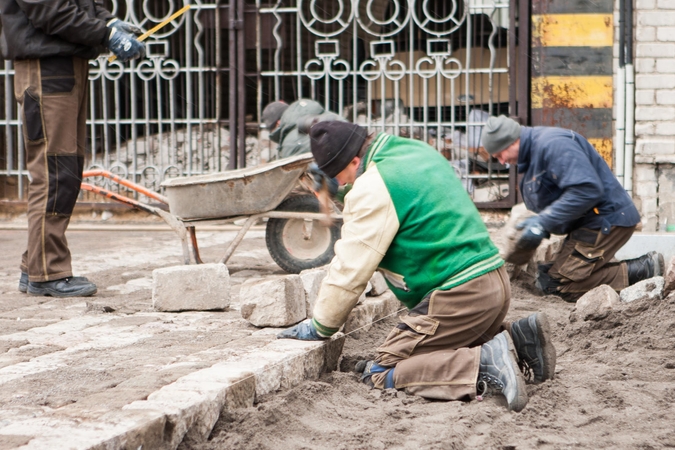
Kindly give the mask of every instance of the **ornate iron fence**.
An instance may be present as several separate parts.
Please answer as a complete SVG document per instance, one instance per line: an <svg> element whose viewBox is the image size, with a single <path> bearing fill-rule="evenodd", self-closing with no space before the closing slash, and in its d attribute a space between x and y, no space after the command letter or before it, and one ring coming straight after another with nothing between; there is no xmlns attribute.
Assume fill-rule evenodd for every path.
<svg viewBox="0 0 675 450"><path fill-rule="evenodd" d="M493 161L482 151L479 140L481 126L488 115L509 114L527 120L527 83L516 91L516 59L521 60L519 73L526 77L525 52L517 53L517 9L525 11L529 2L512 0L200 0L191 3L191 10L148 39L148 59L124 64L107 61L106 54L91 62L88 155L88 168L102 168L156 190L164 178L210 172L256 164L274 156L274 147L258 127L261 110L269 100L311 98L365 127L425 140L450 159L476 201L514 201L514 173ZM0 153L0 176L4 181L4 197L23 197L26 187L26 173L18 109L13 97L13 68L9 61L0 72L5 87L0 122L3 149ZM148 30L182 7L183 3L130 0L110 2L113 13ZM519 34L522 39L528 24L520 23Z"/></svg>

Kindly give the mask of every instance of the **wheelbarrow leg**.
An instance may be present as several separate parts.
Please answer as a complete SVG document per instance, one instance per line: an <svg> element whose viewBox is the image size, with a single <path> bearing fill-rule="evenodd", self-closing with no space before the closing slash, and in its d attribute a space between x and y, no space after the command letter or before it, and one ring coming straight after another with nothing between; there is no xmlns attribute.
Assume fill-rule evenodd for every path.
<svg viewBox="0 0 675 450"><path fill-rule="evenodd" d="M189 226L188 225L187 230L190 235L192 245L194 261L198 264L203 264L203 262L200 256L197 241L196 235L195 228L194 226Z"/></svg>
<svg viewBox="0 0 675 450"><path fill-rule="evenodd" d="M259 214L250 216L239 231L235 238L228 247L224 256L220 262L226 264L229 259L232 255L246 233L250 228L258 219L265 214Z"/></svg>
<svg viewBox="0 0 675 450"><path fill-rule="evenodd" d="M187 238L187 231L184 223L171 214L164 211L158 208L154 208L156 214L162 218L178 235L181 240L182 245L184 265L188 265L191 263L189 250Z"/></svg>

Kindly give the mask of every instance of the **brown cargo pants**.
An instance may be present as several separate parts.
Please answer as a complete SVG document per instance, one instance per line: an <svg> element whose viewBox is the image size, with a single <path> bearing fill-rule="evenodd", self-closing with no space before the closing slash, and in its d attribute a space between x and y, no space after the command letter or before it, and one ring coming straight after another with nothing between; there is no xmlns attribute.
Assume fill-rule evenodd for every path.
<svg viewBox="0 0 675 450"><path fill-rule="evenodd" d="M553 263L547 274L561 283L559 291L566 300L574 300L595 287L606 284L618 292L629 285L627 266L625 262L614 260L615 253L630 239L635 229L634 227L612 227L607 235L595 230L581 228L570 233L566 238L561 249L554 257Z"/></svg>
<svg viewBox="0 0 675 450"><path fill-rule="evenodd" d="M396 389L405 389L409 393L432 399L449 400L471 399L476 396L476 385L480 362L480 346L505 329L504 319L510 304L510 283L506 268L502 267L446 291L435 291L402 318L402 322L392 330L382 346L377 349L379 353L377 364L388 367L395 366L394 381ZM382 389L387 372L372 375L374 386Z"/></svg>
<svg viewBox="0 0 675 450"><path fill-rule="evenodd" d="M39 59L14 61L15 77L14 83L15 95L21 107L27 166L31 178L28 191L28 236L27 251L22 255L21 270L29 274L29 280L33 282L49 281L72 276L71 257L65 234L80 188L85 154L88 75L88 61L77 57L51 57Z"/></svg>

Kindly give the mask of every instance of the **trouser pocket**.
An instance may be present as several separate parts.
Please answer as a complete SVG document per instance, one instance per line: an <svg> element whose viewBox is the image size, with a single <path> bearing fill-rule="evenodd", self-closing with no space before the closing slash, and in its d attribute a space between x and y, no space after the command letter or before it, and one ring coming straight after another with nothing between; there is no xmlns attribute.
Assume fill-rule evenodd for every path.
<svg viewBox="0 0 675 450"><path fill-rule="evenodd" d="M582 243L576 243L573 251L566 259L560 267L558 271L564 277L576 282L582 281L588 278L593 272L597 262L603 257L604 250L595 248L594 246Z"/></svg>
<svg viewBox="0 0 675 450"><path fill-rule="evenodd" d="M29 141L34 142L38 142L44 139L44 133L42 111L40 99L36 94L28 90L25 90L23 96L24 122L24 126L26 130L26 136Z"/></svg>

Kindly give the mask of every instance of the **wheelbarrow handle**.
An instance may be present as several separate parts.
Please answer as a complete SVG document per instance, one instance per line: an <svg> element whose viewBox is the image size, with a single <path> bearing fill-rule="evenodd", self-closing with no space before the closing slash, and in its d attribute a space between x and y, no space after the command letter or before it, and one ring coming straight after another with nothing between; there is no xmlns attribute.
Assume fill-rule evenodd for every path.
<svg viewBox="0 0 675 450"><path fill-rule="evenodd" d="M114 193L96 186L83 182L82 181L81 186L82 190L90 191L121 203L127 204L129 206L134 207L154 215L158 215L157 213L157 209L151 206L130 198L123 195Z"/></svg>
<svg viewBox="0 0 675 450"><path fill-rule="evenodd" d="M116 183L126 187L139 193L165 204L168 204L168 199L164 196L148 189L142 186L120 177L108 171L97 169L95 170L91 170L83 172L83 178L101 176L109 179ZM97 193L101 193L90 189L86 189ZM124 201L120 200L122 203L128 203ZM113 198L112 196L107 198ZM126 198L128 197L120 196Z"/></svg>

